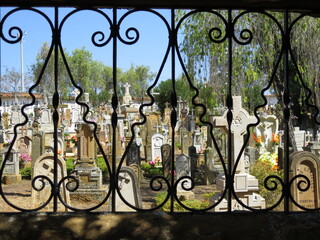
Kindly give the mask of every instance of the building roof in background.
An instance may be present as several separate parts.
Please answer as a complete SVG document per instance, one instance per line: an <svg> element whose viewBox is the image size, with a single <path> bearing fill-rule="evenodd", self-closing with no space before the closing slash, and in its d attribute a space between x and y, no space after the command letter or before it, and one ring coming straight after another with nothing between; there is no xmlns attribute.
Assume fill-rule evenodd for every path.
<svg viewBox="0 0 320 240"><path fill-rule="evenodd" d="M12 92L0 92L0 97L6 97L11 98L9 97L13 98L15 97L15 93L16 94L18 98L31 98L31 97L29 93L22 93L16 92L18 93ZM42 94L38 93L33 93L33 95L34 95L36 99L41 99L43 98Z"/></svg>

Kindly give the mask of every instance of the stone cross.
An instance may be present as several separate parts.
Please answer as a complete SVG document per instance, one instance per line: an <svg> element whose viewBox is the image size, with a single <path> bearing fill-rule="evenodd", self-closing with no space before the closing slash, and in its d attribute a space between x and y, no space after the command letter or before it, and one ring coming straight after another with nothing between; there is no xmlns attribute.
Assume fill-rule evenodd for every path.
<svg viewBox="0 0 320 240"><path fill-rule="evenodd" d="M233 162L235 163L236 160L244 143L243 139L243 135L247 132L246 129L248 124L255 123L257 120L255 116L250 116L246 110L242 108L242 101L241 96L233 96L233 109L232 111L233 115L233 119L231 125L232 140L233 150ZM227 115L228 110L226 110L223 115L224 116L218 117L213 117L213 123L215 127L220 127L226 129L228 128ZM236 173L245 173L244 154L242 154L239 162L237 168Z"/></svg>
<svg viewBox="0 0 320 240"><path fill-rule="evenodd" d="M124 84L125 90L125 94L126 96L130 95L129 89L131 85L127 83Z"/></svg>

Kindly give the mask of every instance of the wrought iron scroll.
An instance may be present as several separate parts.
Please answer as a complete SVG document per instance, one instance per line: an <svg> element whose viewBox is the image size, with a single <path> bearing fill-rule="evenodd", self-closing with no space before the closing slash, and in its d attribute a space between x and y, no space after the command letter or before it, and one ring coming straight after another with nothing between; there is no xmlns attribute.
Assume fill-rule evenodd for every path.
<svg viewBox="0 0 320 240"><path fill-rule="evenodd" d="M9 206L20 211L37 211L43 209L53 200L53 211L58 211L58 200L67 208L73 211L92 211L111 201L111 211L116 213L116 193L127 206L137 211L156 211L170 201L170 212L174 213L174 202L176 202L186 210L193 212L206 212L212 210L220 204L225 197L228 202L228 212L232 211L232 199L234 199L244 208L251 211L271 211L284 201L284 211L288 212L290 203L306 211L316 209L309 209L300 205L294 198L291 191L292 186L297 182L297 188L301 191L307 191L310 187L310 179L303 175L297 175L290 179L289 174L289 151L290 139L289 130L290 113L289 64L289 56L291 58L301 84L308 94L305 101L306 105L314 110L313 119L318 125L320 123L316 118L319 112L317 106L311 103L312 92L303 79L293 52L290 42L290 35L294 26L304 15L298 17L290 24L287 10L284 14L284 24L280 23L273 15L265 11L257 12L243 11L235 16L233 10L229 9L225 17L219 11L209 10L193 10L187 13L176 22L175 15L175 9L171 9L170 21L157 11L150 9L137 9L129 10L118 19L118 9L112 8L112 18L102 10L94 8L72 10L59 23L59 8L55 7L54 22L43 12L35 8L16 8L9 12L0 20L0 38L10 44L17 44L22 39L22 30L16 26L11 27L7 34L2 31L7 18L22 10L31 11L42 16L47 23L52 33L52 39L47 57L36 81L28 91L33 101L22 106L21 113L25 117L25 121L14 126L14 136L0 170L0 179L2 179L4 168L18 135L17 128L26 125L29 119L25 112L26 108L34 105L36 99L33 91L40 83L50 58L54 58L55 91L52 98L54 131L54 180L42 175L34 177L32 181L32 188L38 191L42 191L46 183L51 187L52 191L47 200L39 207L32 209L23 209L11 203L4 193L2 184L0 184L0 195ZM188 177L174 178L175 159L173 154L171 161L171 179L169 180L162 176L153 177L150 181L150 189L155 192L166 189L165 200L157 206L147 209L138 208L129 203L121 193L118 184L118 177L122 166L135 137L135 128L143 125L148 121L143 109L153 105L155 101L152 91L158 83L165 65L169 60L171 64L172 89L171 98L171 114L172 140L174 136L174 130L177 124L177 113L176 66L180 65L191 89L195 92L192 98L192 105L203 110L199 118L200 122L208 126L211 139L220 159L226 179L226 186L217 202L204 209L194 209L187 206L177 196L178 183L186 191L191 191L195 185L194 178ZM58 110L60 99L58 88L59 84L58 73L58 57L60 53L72 85L81 92L74 101L84 109L83 122L93 125L94 138L107 166L110 178L110 188L102 201L93 207L82 209L75 208L64 201L61 192L62 185L66 183L67 190L71 192L76 191L79 185L78 180L72 176L67 176L58 181L58 125L59 117ZM104 31L97 31L92 34L91 39L93 45L100 48L112 43L113 68L112 125L113 132L111 165L109 162L96 134L98 126L95 122L87 120L90 106L79 100L85 91L77 84L71 71L61 41L61 34L65 23L74 15L82 11L92 11L104 18L106 25L106 29L111 29L108 37ZM142 120L133 124L130 129L132 136L117 167L116 161L116 134L119 104L117 92L117 79L118 43L120 42L126 45L134 45L139 41L140 33L136 27L129 27L125 32L125 36L121 36L120 29L126 18L138 12L147 12L160 19L167 31L168 39L165 52L155 79L147 90L147 94L150 98L151 102L141 104L139 111ZM234 184L236 170L250 137L250 129L257 126L260 122L258 109L267 106L266 92L271 88L277 72L280 67L281 61L283 61L285 91L283 97L284 107L283 111L285 126L285 149L284 180L274 175L268 176L263 183L268 191L273 191L281 187L281 195L274 205L265 209L258 210L248 206L240 200L235 191ZM231 127L233 120L232 84L234 80L233 71L233 44L246 45L250 44L254 36L250 29L240 29L238 37L236 33L237 24L243 16L252 13L264 15L276 24L282 39L282 45L274 64L267 86L262 89L260 94L264 103L255 107L254 112L257 121L246 127L247 134L238 156L232 157L232 134ZM206 36L212 43L219 44L227 42L228 46L228 92L227 97L228 149L227 160L223 156L213 133L213 124L205 119L207 112L206 106L196 100L200 93L184 64L181 52L179 48L178 31L188 19L198 13L206 13L217 17L223 24L223 29L212 25ZM174 152L175 144L173 140L170 151ZM188 181L192 182L189 188L184 184ZM40 188L36 186L35 181L41 182Z"/></svg>

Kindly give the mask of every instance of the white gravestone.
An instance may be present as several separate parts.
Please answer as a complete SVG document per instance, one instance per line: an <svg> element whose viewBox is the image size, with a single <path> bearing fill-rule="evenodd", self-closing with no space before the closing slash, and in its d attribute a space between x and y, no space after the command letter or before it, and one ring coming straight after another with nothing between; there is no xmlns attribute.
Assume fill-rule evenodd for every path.
<svg viewBox="0 0 320 240"><path fill-rule="evenodd" d="M299 127L295 127L294 130L294 137L296 142L297 150L299 151L303 151L303 147L307 146L306 145L306 132L302 130L301 131Z"/></svg>
<svg viewBox="0 0 320 240"><path fill-rule="evenodd" d="M53 181L54 175L54 156L51 154L43 154L35 161L32 176L35 177L42 175L46 176ZM36 191L33 187L31 192L32 198L32 209L40 206L47 201L50 196L52 189L50 184L44 179L45 187L40 191ZM67 176L66 166L64 158L58 157L58 167L57 171L58 175L58 181L60 181L63 177ZM61 186L60 191L61 196L64 201L70 206L70 201L69 192L66 188L67 179L65 180ZM35 182L35 186L39 189L42 185L39 177ZM68 210L65 208L59 204L58 207L59 210ZM46 209L52 207L52 199L51 202L47 205Z"/></svg>
<svg viewBox="0 0 320 240"><path fill-rule="evenodd" d="M199 153L202 148L203 148L202 141L202 135L200 131L199 130L195 130L194 135L194 142L193 144L196 148L197 153Z"/></svg>
<svg viewBox="0 0 320 240"><path fill-rule="evenodd" d="M120 172L118 176L118 185L120 192L120 193L125 200L131 205L137 208L141 208L142 206L141 200L140 197L140 190L138 184L138 180L136 175L133 169L129 167L125 166L120 168ZM116 194L116 201L115 199L116 205L116 211L119 212L125 212L136 211L133 209L124 202L121 199L118 194L117 192Z"/></svg>
<svg viewBox="0 0 320 240"><path fill-rule="evenodd" d="M129 89L131 85L127 83L125 84L124 85L125 89L125 93L123 99L123 105L130 105L131 101L132 103L132 98L130 94Z"/></svg>
<svg viewBox="0 0 320 240"><path fill-rule="evenodd" d="M260 117L260 121L261 121L257 127L256 131L256 135L258 136L262 136L262 141L261 143L262 145L260 150L264 152L260 152L261 154L266 151L273 152L277 151L277 148L274 147L273 136L278 134L279 122L276 116L272 115L266 115Z"/></svg>
<svg viewBox="0 0 320 240"><path fill-rule="evenodd" d="M162 161L161 152L161 147L164 143L164 137L163 135L159 133L156 133L152 135L152 139L151 141L152 147L151 145L152 160L160 159L160 163L159 161L160 164Z"/></svg>
<svg viewBox="0 0 320 240"><path fill-rule="evenodd" d="M238 157L241 149L244 143L243 139L243 135L247 133L247 125L257 122L256 117L250 115L246 110L242 108L242 103L241 96L233 96L233 108L232 112L233 114L233 119L231 125L232 140L233 150L233 154L232 158L234 164ZM214 117L213 122L215 127L220 127L227 130L228 125L227 120L227 116L228 110L226 110L222 117ZM237 167L236 173L245 173L244 154L241 154L239 163Z"/></svg>
<svg viewBox="0 0 320 240"><path fill-rule="evenodd" d="M234 189L237 195L242 202L246 205L258 209L265 208L265 201L261 196L252 192L259 190L258 185L258 180L253 176L245 172L245 166L244 151L239 157L240 151L244 144L243 135L247 133L247 129L248 124L256 123L257 121L256 117L250 115L246 110L242 108L242 103L241 96L233 96L233 117L231 125L233 156L232 154L233 165L238 157L239 159L239 163L237 167L235 176L234 177ZM227 130L228 126L227 120L227 116L228 110L226 110L222 117L215 117L212 119L214 127L219 127ZM221 190L224 190L226 186L226 180L225 175L219 175L216 180L217 187ZM224 199L218 206L214 211L223 211L227 209L227 200ZM240 204L233 199L232 202L233 210L239 209L244 210ZM211 201L216 202L219 197L218 195L211 199Z"/></svg>
<svg viewBox="0 0 320 240"><path fill-rule="evenodd" d="M181 154L177 157L176 161L176 165L177 179L179 179L186 176L191 177L191 165L190 158L187 156L183 154ZM179 183L177 187L177 196L180 198L182 196L186 199L192 199L194 198L194 194L193 192L184 190L182 186L183 185L185 189L190 189L191 187L191 180L189 179L182 179Z"/></svg>

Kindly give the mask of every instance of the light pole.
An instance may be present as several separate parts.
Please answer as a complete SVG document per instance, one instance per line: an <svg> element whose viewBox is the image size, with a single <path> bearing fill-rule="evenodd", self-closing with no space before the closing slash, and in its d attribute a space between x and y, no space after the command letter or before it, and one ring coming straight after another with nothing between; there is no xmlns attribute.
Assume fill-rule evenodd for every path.
<svg viewBox="0 0 320 240"><path fill-rule="evenodd" d="M26 35L25 31L20 40L20 53L21 69L21 92L25 92L24 85L24 58L23 43L24 36Z"/></svg>

